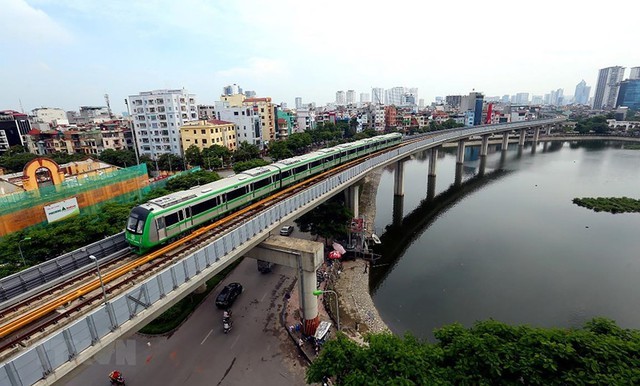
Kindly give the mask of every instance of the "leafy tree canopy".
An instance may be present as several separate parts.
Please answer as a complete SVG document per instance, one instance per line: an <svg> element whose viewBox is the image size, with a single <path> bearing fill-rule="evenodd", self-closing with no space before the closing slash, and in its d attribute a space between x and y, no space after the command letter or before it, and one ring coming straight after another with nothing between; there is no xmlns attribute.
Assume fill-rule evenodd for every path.
<svg viewBox="0 0 640 386"><path fill-rule="evenodd" d="M12 154L6 154L0 157L0 166L6 169L9 173L14 173L23 171L25 165L30 161L38 157L37 155L30 153L14 153Z"/></svg>
<svg viewBox="0 0 640 386"><path fill-rule="evenodd" d="M233 154L233 158L234 162L239 162L246 161L259 158L260 156L260 149L255 145L250 144L244 141L239 144L237 148Z"/></svg>
<svg viewBox="0 0 640 386"><path fill-rule="evenodd" d="M595 318L578 329L542 328L526 326L511 326L492 320L479 322L469 329L459 324L449 325L435 331L436 343L422 342L408 334L401 338L391 334L371 334L366 337L368 345L360 346L342 334L325 344L318 358L312 363L307 372L307 383L319 382L323 376L330 376L340 385L567 385L581 385L585 384L610 385L640 384L640 331L620 329L613 321L603 318Z"/></svg>
<svg viewBox="0 0 640 386"><path fill-rule="evenodd" d="M275 161L292 157L294 155L292 151L288 147L287 141L272 141L269 143L268 154L271 158Z"/></svg>
<svg viewBox="0 0 640 386"><path fill-rule="evenodd" d="M136 156L134 150L121 150L107 149L102 152L98 158L99 160L109 164L121 167L130 167L136 165Z"/></svg>
<svg viewBox="0 0 640 386"><path fill-rule="evenodd" d="M257 167L269 165L269 162L259 158L255 159L253 159L246 161L238 162L234 163L233 169L236 174L241 172L247 170Z"/></svg>
<svg viewBox="0 0 640 386"><path fill-rule="evenodd" d="M176 191L186 190L194 186L203 185L215 181L219 180L221 177L217 173L204 170L200 170L194 172L186 173L173 177L169 179L166 185L166 189L171 192Z"/></svg>
<svg viewBox="0 0 640 386"><path fill-rule="evenodd" d="M295 222L301 231L307 231L313 235L324 238L327 241L331 239L340 239L346 237L348 230L348 226L352 220L353 214L350 210L346 208L342 195L336 196L295 220Z"/></svg>
<svg viewBox="0 0 640 386"><path fill-rule="evenodd" d="M164 153L158 157L157 163L160 170L169 171L179 171L184 170L184 162L182 158L174 154L170 153Z"/></svg>

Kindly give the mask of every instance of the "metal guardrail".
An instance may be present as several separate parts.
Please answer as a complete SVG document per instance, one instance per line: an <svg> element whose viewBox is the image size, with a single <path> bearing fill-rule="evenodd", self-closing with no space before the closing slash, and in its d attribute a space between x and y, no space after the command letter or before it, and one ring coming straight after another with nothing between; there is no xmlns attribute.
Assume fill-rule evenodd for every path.
<svg viewBox="0 0 640 386"><path fill-rule="evenodd" d="M555 119L519 124L512 124L511 128L494 126L490 130L485 127L451 130L419 142L410 143L388 152L371 158L277 204L220 237L207 246L165 269L148 280L136 285L127 292L116 297L59 331L55 332L32 345L0 364L0 386L16 386L31 385L39 382L47 383L47 376L80 355L112 334L121 335L117 330L128 331L127 326L139 325L145 317L135 319L145 310L150 310L172 293L183 292L206 277L210 277L237 258L258 235L277 228L280 222L301 208L318 203L356 182L371 169L399 160L417 151L473 135L524 128L536 125L559 122ZM147 318L152 314L146 313Z"/></svg>
<svg viewBox="0 0 640 386"><path fill-rule="evenodd" d="M56 284L69 276L74 275L86 269L92 269L95 263L88 257L93 254L99 261L103 261L129 247L122 232L91 244L11 275L0 279L0 311L47 288Z"/></svg>

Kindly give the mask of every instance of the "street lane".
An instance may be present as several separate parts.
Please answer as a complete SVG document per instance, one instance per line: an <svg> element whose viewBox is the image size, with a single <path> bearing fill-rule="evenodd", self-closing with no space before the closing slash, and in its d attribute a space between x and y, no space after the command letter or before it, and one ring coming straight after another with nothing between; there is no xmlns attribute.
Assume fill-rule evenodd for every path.
<svg viewBox="0 0 640 386"><path fill-rule="evenodd" d="M272 385L304 385L304 361L280 324L284 295L294 286L295 272L292 268L275 266L270 274L262 274L257 271L256 260L246 258L205 300L184 324L171 335L159 337L148 337L137 334L119 340L108 349L80 367L72 374L59 383L69 385L108 385L107 374L114 369L122 371L128 385L245 385L249 384ZM233 329L227 334L222 333L222 311L215 307L215 298L224 285L235 281L240 282L245 289L232 308Z"/></svg>

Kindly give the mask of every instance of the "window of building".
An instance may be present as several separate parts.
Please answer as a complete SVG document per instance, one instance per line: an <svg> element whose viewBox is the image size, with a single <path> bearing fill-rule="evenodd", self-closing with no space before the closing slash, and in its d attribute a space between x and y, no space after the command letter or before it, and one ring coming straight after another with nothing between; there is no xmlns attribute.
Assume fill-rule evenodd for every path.
<svg viewBox="0 0 640 386"><path fill-rule="evenodd" d="M238 116L239 115L237 111L235 111L234 114L236 116Z"/></svg>
<svg viewBox="0 0 640 386"><path fill-rule="evenodd" d="M207 144L207 139L202 139L202 144L205 145Z"/></svg>

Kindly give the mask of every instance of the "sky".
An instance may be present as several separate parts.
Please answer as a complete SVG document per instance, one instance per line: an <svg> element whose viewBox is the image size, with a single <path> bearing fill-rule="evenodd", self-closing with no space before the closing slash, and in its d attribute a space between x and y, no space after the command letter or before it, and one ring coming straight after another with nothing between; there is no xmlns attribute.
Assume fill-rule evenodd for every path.
<svg viewBox="0 0 640 386"><path fill-rule="evenodd" d="M400 0L381 2L354 0L293 1L285 0L127 0L0 0L0 108L29 112L36 107L57 107L73 111L84 105L105 106L104 94L109 94L113 112L126 112L125 98L143 91L184 88L195 95L199 104L215 104L224 86L233 84L292 107L296 97L321 105L335 101L336 90L355 90L357 101L361 93L371 93L371 87L418 87L418 97L428 104L438 96L467 94L473 90L492 96L512 95L522 91L538 96L563 87L565 96L574 94L575 87L583 78L594 94L598 69L613 66L631 67L640 66L637 19L640 10L640 0L622 0L610 3L551 0L521 1L503 0L483 1L461 0L438 1Z"/></svg>

